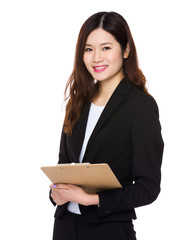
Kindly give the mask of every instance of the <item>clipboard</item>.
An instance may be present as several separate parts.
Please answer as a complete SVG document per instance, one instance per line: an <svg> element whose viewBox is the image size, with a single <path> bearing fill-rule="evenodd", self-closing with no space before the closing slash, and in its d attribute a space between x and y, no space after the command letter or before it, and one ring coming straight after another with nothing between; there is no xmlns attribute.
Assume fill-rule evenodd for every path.
<svg viewBox="0 0 195 240"><path fill-rule="evenodd" d="M104 191L112 189L121 188L122 188L121 184L120 183L112 171L108 164L104 163L97 164L83 163L73 163L71 164L59 164L55 166L47 166L41 167L41 169L46 175L50 180L52 183L56 184L60 183L73 184L79 186L83 188L85 192L90 193L96 193L100 191Z"/></svg>

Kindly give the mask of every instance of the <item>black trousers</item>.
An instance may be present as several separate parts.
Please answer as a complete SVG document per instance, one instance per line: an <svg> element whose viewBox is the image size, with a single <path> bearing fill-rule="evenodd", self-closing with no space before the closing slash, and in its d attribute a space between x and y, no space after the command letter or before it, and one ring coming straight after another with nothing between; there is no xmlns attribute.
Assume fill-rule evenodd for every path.
<svg viewBox="0 0 195 240"><path fill-rule="evenodd" d="M60 218L56 218L54 224L53 240L136 240L135 232L133 226L132 221L118 222L95 223L91 223L84 220L81 215L78 215L67 212L64 216Z"/></svg>

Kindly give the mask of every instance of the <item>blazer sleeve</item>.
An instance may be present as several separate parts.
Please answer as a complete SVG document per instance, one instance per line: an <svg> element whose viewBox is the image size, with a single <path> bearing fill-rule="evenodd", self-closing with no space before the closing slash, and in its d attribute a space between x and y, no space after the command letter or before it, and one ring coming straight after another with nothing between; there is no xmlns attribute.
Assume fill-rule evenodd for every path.
<svg viewBox="0 0 195 240"><path fill-rule="evenodd" d="M144 103L133 115L131 138L130 141L132 145L132 183L126 185L121 189L117 189L98 193L100 201L99 216L103 216L114 213L134 209L134 208L152 203L157 197L160 191L161 170L161 166L163 151L164 144L161 135L161 128L159 120L159 114L157 104L153 98L148 98Z"/></svg>
<svg viewBox="0 0 195 240"><path fill-rule="evenodd" d="M63 130L62 130L60 142L59 157L59 159L58 164L62 163L66 163L70 162L67 149L66 140L66 135ZM56 206L56 204L53 200L51 196L52 190L50 190L49 194L49 198L53 205Z"/></svg>
<svg viewBox="0 0 195 240"><path fill-rule="evenodd" d="M63 163L70 163L70 159L68 153L66 141L67 136L64 132L62 129L62 131L60 143L59 155L59 159L58 164Z"/></svg>

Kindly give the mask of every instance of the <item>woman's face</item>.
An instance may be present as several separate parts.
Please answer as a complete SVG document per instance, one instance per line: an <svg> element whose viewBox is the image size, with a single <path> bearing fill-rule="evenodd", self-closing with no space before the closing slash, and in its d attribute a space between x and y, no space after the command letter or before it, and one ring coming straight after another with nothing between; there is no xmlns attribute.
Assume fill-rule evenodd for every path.
<svg viewBox="0 0 195 240"><path fill-rule="evenodd" d="M106 81L115 79L116 80L120 80L124 77L123 68L123 58L128 56L124 55L128 53L123 54L120 45L112 35L101 28L98 28L90 33L87 39L83 59L85 65L87 69L94 79L98 81Z"/></svg>

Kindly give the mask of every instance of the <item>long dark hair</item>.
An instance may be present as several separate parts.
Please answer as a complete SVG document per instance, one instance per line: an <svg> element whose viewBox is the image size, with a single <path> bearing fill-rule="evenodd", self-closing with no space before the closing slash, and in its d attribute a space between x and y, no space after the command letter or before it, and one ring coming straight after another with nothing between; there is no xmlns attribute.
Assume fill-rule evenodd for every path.
<svg viewBox="0 0 195 240"><path fill-rule="evenodd" d="M67 83L65 91L65 99L67 99L67 90L69 90L69 98L68 102L66 106L66 112L64 122L64 130L66 134L71 134L74 127L79 118L84 104L89 103L98 91L98 81L95 85L93 78L86 68L83 60L83 56L85 49L85 45L88 37L91 32L96 29L101 28L114 36L121 46L122 51L126 51L127 44L129 44L130 49L130 53L127 59L124 59L123 66L124 75L129 79L129 81L141 88L143 91L147 92L145 85L146 81L145 77L139 67L138 64L137 54L134 42L128 25L125 19L119 14L115 12L98 12L90 17L86 20L81 28L77 41L73 71Z"/></svg>

